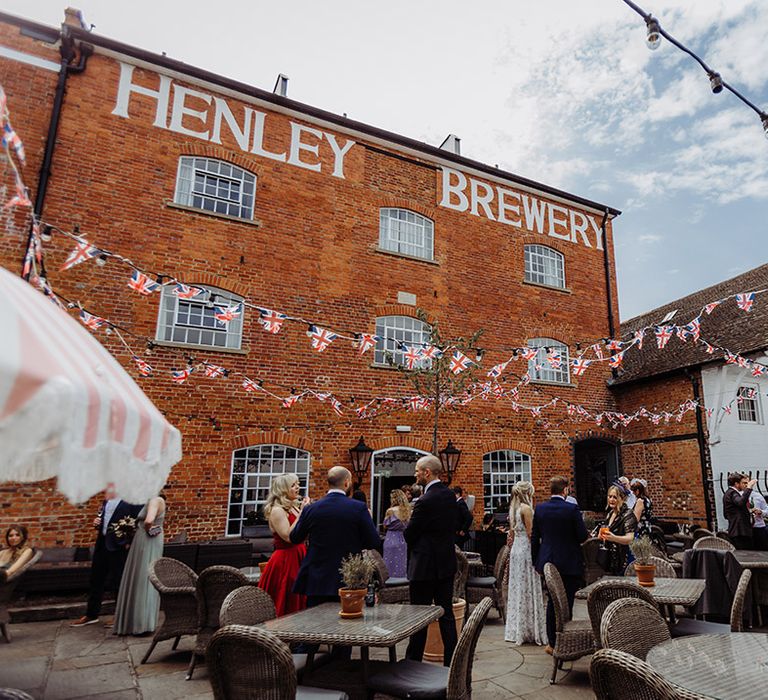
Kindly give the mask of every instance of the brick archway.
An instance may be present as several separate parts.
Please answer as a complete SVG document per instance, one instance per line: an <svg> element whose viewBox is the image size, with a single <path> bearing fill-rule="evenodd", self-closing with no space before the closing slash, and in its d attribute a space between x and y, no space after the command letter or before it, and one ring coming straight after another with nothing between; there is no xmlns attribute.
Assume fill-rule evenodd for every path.
<svg viewBox="0 0 768 700"><path fill-rule="evenodd" d="M240 449L257 445L272 444L283 445L303 450L312 454L314 444L311 438L294 433L290 433L278 430L271 431L252 432L236 435L230 442L230 448L234 451Z"/></svg>

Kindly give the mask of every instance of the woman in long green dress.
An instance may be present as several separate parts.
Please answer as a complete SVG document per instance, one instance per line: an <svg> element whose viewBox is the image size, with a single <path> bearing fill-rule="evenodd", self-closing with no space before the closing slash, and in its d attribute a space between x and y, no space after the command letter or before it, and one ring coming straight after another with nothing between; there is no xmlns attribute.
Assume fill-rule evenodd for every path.
<svg viewBox="0 0 768 700"><path fill-rule="evenodd" d="M159 595L149 580L149 565L163 555L163 525L166 509L165 500L158 496L153 498L143 507L138 516L137 528L126 563L120 585L116 608L114 624L114 635L136 635L153 632L156 627L160 603Z"/></svg>

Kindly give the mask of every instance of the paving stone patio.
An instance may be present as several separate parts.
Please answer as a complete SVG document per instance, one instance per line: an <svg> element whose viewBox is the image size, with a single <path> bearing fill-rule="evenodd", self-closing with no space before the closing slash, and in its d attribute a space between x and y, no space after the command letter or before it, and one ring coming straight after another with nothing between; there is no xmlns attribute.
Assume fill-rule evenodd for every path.
<svg viewBox="0 0 768 700"><path fill-rule="evenodd" d="M148 664L138 665L149 644L149 638L117 637L101 624L72 629L66 620L12 625L13 643L0 643L0 687L19 688L42 700L60 700L77 698L127 700L163 700L212 698L206 667L201 662L190 682L184 678L192 646L192 638L183 638L176 652L171 651L171 641L159 644ZM594 698L588 679L588 658L566 665L554 687L548 684L553 662L542 648L528 645L517 648L503 640L504 625L493 610L479 640L473 674L473 700L490 700L524 698L528 700ZM587 612L583 603L577 603L574 617L585 617ZM386 660L386 650L373 650L370 658ZM398 649L398 657L402 658L405 647L405 642Z"/></svg>

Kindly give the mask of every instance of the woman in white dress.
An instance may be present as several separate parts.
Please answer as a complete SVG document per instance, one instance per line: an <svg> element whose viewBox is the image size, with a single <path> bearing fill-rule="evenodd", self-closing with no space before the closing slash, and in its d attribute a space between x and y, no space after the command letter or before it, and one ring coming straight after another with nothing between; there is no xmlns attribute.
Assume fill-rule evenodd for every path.
<svg viewBox="0 0 768 700"><path fill-rule="evenodd" d="M515 484L512 490L512 497L509 514L509 543L511 543L505 640L518 645L525 643L535 643L541 645L546 644L546 615L540 579L532 564L530 538L533 521L532 501L534 489L530 482L520 481Z"/></svg>

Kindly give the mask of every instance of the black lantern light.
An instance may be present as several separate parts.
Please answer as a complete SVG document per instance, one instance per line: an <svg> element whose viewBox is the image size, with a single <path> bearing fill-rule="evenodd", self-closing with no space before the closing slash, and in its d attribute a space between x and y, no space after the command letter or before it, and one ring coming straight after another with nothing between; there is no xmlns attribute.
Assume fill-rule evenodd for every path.
<svg viewBox="0 0 768 700"><path fill-rule="evenodd" d="M458 465L461 455L461 451L454 446L451 440L449 440L447 445L444 449L439 451L439 457L444 471L451 477Z"/></svg>
<svg viewBox="0 0 768 700"><path fill-rule="evenodd" d="M349 449L354 474L358 482L362 482L364 477L368 470L374 450L365 444L363 436L361 436L357 445Z"/></svg>

